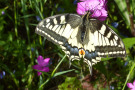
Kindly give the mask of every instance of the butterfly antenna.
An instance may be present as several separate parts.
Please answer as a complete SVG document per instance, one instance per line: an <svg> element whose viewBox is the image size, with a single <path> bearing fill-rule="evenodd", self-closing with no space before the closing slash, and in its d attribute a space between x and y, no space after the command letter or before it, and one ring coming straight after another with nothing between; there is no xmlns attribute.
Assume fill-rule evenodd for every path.
<svg viewBox="0 0 135 90"><path fill-rule="evenodd" d="M87 61L84 62L86 62L89 68L90 75L92 76L92 61L85 60Z"/></svg>

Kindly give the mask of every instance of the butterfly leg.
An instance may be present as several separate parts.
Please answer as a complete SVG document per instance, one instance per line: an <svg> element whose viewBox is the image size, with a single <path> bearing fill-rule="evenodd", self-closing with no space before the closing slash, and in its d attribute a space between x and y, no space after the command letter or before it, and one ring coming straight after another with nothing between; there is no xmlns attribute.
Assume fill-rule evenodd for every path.
<svg viewBox="0 0 135 90"><path fill-rule="evenodd" d="M84 62L87 63L89 68L90 74L92 77L92 62L86 59L85 60Z"/></svg>
<svg viewBox="0 0 135 90"><path fill-rule="evenodd" d="M70 56L69 57L69 69L71 66L71 62L72 60Z"/></svg>

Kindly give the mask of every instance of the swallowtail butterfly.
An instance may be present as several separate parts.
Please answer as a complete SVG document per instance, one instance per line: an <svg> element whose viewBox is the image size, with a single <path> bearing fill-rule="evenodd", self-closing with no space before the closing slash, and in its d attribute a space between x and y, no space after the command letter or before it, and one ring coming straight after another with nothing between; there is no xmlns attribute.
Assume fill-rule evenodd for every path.
<svg viewBox="0 0 135 90"><path fill-rule="evenodd" d="M84 62L88 64L90 72L91 74L92 66L92 65L96 64L96 63L101 61L101 57L124 57L126 54L125 47L122 41L118 35L109 27L107 25L96 19L88 17L91 15L89 15L90 13L85 14L87 15L81 16L76 14L72 14L66 13L68 14L61 14L49 17L41 21L37 26L35 32L40 35L46 37L47 39L55 44L60 45L60 46L65 53L66 53L69 58L70 61L77 60L81 60L79 59L83 58Z"/></svg>

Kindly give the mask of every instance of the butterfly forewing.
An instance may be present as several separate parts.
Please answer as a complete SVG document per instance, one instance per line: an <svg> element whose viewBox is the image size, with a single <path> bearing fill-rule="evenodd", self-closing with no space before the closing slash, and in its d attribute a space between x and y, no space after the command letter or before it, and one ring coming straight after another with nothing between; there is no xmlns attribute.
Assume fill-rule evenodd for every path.
<svg viewBox="0 0 135 90"><path fill-rule="evenodd" d="M51 41L56 44L64 44L70 36L73 31L81 22L81 17L79 15L73 14L59 14L61 15L57 15L50 17L49 17L41 21L36 28L35 32L40 35L44 36L45 37L50 41Z"/></svg>

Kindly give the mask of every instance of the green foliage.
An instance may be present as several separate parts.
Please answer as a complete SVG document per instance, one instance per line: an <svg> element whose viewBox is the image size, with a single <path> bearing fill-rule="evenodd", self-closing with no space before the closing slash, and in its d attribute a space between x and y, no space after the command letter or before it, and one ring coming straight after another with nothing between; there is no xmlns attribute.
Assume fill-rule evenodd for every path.
<svg viewBox="0 0 135 90"><path fill-rule="evenodd" d="M14 89L36 89L34 90L41 89L46 89L44 90L53 89L58 89L62 90L63 89L67 90L72 89L70 90L82 89L83 85L82 79L88 75L89 71L87 66L85 63L77 62L73 63L69 69L69 61L59 47L46 40L46 39L36 34L35 35L35 31L36 25L40 22L38 21L45 18L56 14L67 13L76 13L76 4L73 4L74 0L0 0L1 5L0 6L0 90ZM133 29L135 29L134 25L135 21L135 0L129 0L129 3L127 2L128 0L108 0L108 18L106 22L122 39L125 45L126 50L128 55L124 59L120 58L105 58L99 63L93 66L93 75L88 77L88 81L86 80L93 90L94 89L111 90L110 86L113 86L115 90L126 90L127 88L126 84L129 82L133 82L135 78L135 42L134 33ZM49 65L50 70L48 73L42 72L42 75L38 77L37 75L37 71L32 69L33 65L37 64L36 60L39 55L41 55L45 58L50 57L53 63ZM114 22L118 22L118 26L119 27L115 28L110 24ZM4 70L6 74L1 74Z"/></svg>
<svg viewBox="0 0 135 90"><path fill-rule="evenodd" d="M135 42L135 37L131 37L133 38L127 38L123 39L123 43L124 42L127 53L131 53L129 51L129 48L135 44L134 40Z"/></svg>
<svg viewBox="0 0 135 90"><path fill-rule="evenodd" d="M126 0L115 0L115 2L117 5L121 15L122 16L124 21L127 25L128 27L130 25L129 14L127 8Z"/></svg>
<svg viewBox="0 0 135 90"><path fill-rule="evenodd" d="M75 90L82 89L80 81L75 77L66 77L65 82L58 86L58 89L61 90Z"/></svg>

